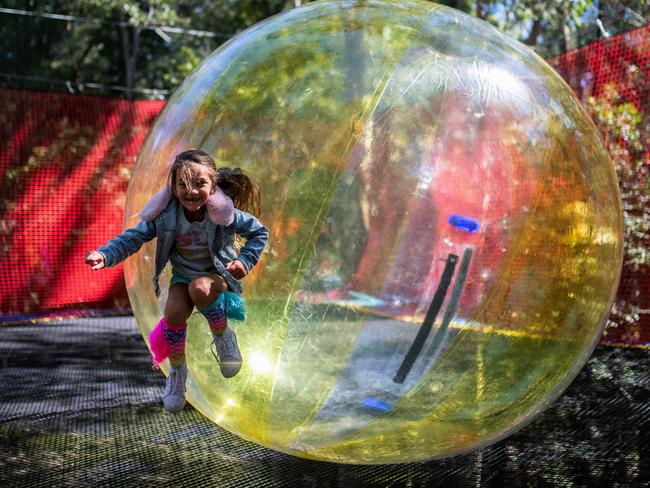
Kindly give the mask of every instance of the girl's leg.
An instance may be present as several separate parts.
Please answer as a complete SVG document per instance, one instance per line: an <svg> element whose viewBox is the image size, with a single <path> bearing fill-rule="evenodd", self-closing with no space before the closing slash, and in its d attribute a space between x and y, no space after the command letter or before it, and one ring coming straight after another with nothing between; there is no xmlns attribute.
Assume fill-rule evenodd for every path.
<svg viewBox="0 0 650 488"><path fill-rule="evenodd" d="M200 312L206 317L209 326L213 334L222 334L225 332L227 325L225 310L216 306L216 302L221 292L227 291L228 287L224 279L217 275L210 275L193 279L188 288L190 298Z"/></svg>
<svg viewBox="0 0 650 488"><path fill-rule="evenodd" d="M191 282L188 289L191 299L199 311L205 316L214 338L214 342L217 352L217 359L219 363L221 372L225 378L231 377L237 374L241 368L242 361L235 333L227 325L226 311L223 303L218 301L220 293L227 291L228 287L224 279L217 275L201 276Z"/></svg>
<svg viewBox="0 0 650 488"><path fill-rule="evenodd" d="M187 320L192 312L194 305L189 294L187 285L183 283L177 283L170 287L167 301L165 307L164 318L166 323L164 325L164 332L165 340L168 344L170 364L174 367L185 363L185 341L187 324Z"/></svg>
<svg viewBox="0 0 650 488"><path fill-rule="evenodd" d="M150 344L156 365L168 357L171 365L170 373L167 378L163 398L164 407L169 411L176 412L182 410L185 404L185 386L187 375L187 368L185 362L185 341L187 325L186 321L194 307L188 291L188 285L184 283L175 283L170 288L163 318L149 336Z"/></svg>
<svg viewBox="0 0 650 488"><path fill-rule="evenodd" d="M188 290L188 285L181 283L177 283L170 287L165 308L165 318L168 323L173 326L178 326L184 324L186 322L193 310L194 306Z"/></svg>

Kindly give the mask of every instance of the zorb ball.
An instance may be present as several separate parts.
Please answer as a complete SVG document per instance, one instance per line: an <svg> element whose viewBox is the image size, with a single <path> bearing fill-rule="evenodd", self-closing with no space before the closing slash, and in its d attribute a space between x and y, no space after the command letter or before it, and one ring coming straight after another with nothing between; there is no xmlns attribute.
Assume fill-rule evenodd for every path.
<svg viewBox="0 0 650 488"><path fill-rule="evenodd" d="M267 447L306 458L347 463L397 463L444 457L483 447L521 428L562 392L584 364L599 339L616 287L621 265L621 213L615 172L591 120L559 76L529 49L475 18L427 1L321 1L277 15L236 36L205 60L169 99L142 147L128 192L127 225L136 224L138 211L161 186L173 156L187 148L200 148L213 155L220 166L241 166L260 184L263 206L260 219L270 230L269 246L252 273L243 280L248 319L229 323L236 330L244 362L237 377L224 379L210 350L211 334L200 313L190 317L187 340L188 400L197 409L229 431ZM145 338L161 317L166 295L156 298L151 286L156 246L152 242L125 264L127 287L139 326Z"/></svg>

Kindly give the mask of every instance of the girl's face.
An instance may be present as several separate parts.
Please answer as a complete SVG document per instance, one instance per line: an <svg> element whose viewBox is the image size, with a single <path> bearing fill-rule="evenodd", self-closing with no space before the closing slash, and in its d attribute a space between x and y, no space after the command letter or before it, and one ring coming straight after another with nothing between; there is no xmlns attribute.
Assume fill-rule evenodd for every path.
<svg viewBox="0 0 650 488"><path fill-rule="evenodd" d="M174 189L174 194L186 210L190 213L195 213L201 210L214 190L210 170L202 165L192 163L179 169L176 175Z"/></svg>

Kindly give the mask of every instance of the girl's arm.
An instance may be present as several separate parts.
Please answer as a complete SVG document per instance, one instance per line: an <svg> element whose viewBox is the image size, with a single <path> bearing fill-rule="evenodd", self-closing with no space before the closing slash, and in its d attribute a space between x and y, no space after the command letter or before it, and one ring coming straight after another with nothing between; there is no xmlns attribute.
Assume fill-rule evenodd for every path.
<svg viewBox="0 0 650 488"><path fill-rule="evenodd" d="M261 224L254 216L235 208L234 215L234 219L231 225L235 232L246 239L245 245L243 246L237 259L242 262L249 272L256 265L260 258L260 256L268 241L268 229Z"/></svg>
<svg viewBox="0 0 650 488"><path fill-rule="evenodd" d="M99 248L97 252L104 256L104 264L108 267L114 266L123 261L128 257L138 251L142 245L156 237L156 228L153 222L142 221L137 225L127 230L110 241L106 245Z"/></svg>

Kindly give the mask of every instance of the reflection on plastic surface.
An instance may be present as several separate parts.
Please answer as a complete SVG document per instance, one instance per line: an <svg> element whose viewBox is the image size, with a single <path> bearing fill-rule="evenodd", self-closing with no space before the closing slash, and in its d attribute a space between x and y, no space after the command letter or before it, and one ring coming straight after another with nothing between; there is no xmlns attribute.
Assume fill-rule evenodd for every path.
<svg viewBox="0 0 650 488"><path fill-rule="evenodd" d="M618 278L621 261L621 220L616 179L608 157L590 120L561 79L536 54L474 18L427 2L401 1L319 2L273 17L236 37L209 57L181 86L164 109L143 146L129 191L126 215L135 215L162 183L164 172L176 152L195 146L214 154L220 164L246 168L262 184L263 222L272 230L268 252L245 282L248 320L235 325L244 358L243 369L236 378L223 379L209 351L210 333L198 314L192 316L188 333L189 399L195 407L230 431L274 449L309 458L354 463L388 463L421 460L462 453L486 445L518 429L559 395L586 361L599 337ZM144 336L156 324L163 308L152 292L153 244L127 262L126 277L133 308Z"/></svg>

